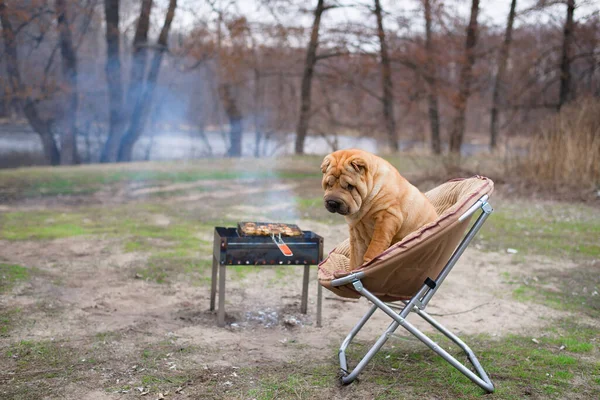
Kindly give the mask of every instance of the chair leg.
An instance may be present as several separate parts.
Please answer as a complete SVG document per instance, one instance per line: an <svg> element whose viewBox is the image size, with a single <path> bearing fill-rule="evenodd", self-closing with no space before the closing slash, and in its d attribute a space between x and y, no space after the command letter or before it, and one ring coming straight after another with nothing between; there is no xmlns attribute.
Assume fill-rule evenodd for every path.
<svg viewBox="0 0 600 400"><path fill-rule="evenodd" d="M389 338L394 331L398 328L399 324L395 321L393 321L382 335L378 339L376 342L363 357L352 371L349 374L346 369L342 369L342 373L344 374L341 378L341 382L344 384L348 384L354 381L370 361L381 348Z"/></svg>
<svg viewBox="0 0 600 400"><path fill-rule="evenodd" d="M338 352L338 355L340 363L340 368L345 377L348 373L347 360L345 352L347 348L353 339L359 331L363 328L366 323L377 309L377 305L372 305L365 315L359 321L353 328L347 336L342 343Z"/></svg>
<svg viewBox="0 0 600 400"><path fill-rule="evenodd" d="M482 386L479 382L474 382L476 383L489 392L494 392L494 387L485 370L484 370L476 356L469 346L458 337L448 330L423 310L415 308L414 311L425 320L460 347L465 353L481 379L486 383L486 386Z"/></svg>
<svg viewBox="0 0 600 400"><path fill-rule="evenodd" d="M409 322L404 317L404 312L399 315L387 305L362 286L362 282L358 281L353 283L354 287L377 307L390 316L394 321L387 330L361 361L353 373L357 370L360 365L363 369L366 364L381 347L387 339L390 330L395 324L400 325L407 330L458 370L476 384L488 392L493 392L494 388L493 384L479 363L472 351L457 337L448 331L423 311L417 312L422 317L460 346L467 352L471 361L479 374L479 376L466 367Z"/></svg>
<svg viewBox="0 0 600 400"><path fill-rule="evenodd" d="M373 314L379 307L375 303L361 320L357 324L348 335L343 342L338 353L340 362L340 368L342 372L341 382L344 384L348 384L354 381L373 357L381 348L389 338L396 330L400 324L394 320L388 327L375 343L363 357L352 371L348 372L347 365L347 361L345 351L352 340Z"/></svg>

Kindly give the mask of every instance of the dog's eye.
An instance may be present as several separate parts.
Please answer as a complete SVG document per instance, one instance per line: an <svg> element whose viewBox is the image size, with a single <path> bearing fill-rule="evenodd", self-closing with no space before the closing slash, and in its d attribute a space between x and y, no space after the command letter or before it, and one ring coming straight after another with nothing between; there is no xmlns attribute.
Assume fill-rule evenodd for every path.
<svg viewBox="0 0 600 400"><path fill-rule="evenodd" d="M347 186L347 190L350 191L352 191L354 188L354 186L349 184Z"/></svg>

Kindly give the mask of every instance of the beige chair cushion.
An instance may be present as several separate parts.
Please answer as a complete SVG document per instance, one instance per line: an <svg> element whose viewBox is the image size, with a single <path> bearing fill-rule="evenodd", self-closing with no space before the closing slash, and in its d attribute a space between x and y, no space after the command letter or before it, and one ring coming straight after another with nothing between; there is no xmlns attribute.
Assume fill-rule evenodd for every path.
<svg viewBox="0 0 600 400"><path fill-rule="evenodd" d="M362 265L354 271L363 271L366 275L362 280L364 286L383 301L408 300L422 287L426 278L436 279L463 237L470 220L469 218L459 223L458 218L474 204L480 197L493 192L493 182L488 178L478 176L466 179L455 179L438 186L425 194L435 207L439 218L407 236L401 241L395 244L369 262ZM319 266L318 278L321 285L343 297L356 298L360 296L351 285L336 287L331 286L331 280L343 277L351 273L349 265L349 239L337 246Z"/></svg>

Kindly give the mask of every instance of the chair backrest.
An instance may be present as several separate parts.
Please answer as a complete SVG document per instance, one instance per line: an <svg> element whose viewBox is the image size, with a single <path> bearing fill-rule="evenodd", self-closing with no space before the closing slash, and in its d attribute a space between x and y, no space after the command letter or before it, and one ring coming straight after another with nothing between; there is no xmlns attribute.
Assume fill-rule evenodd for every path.
<svg viewBox="0 0 600 400"><path fill-rule="evenodd" d="M433 205L438 214L439 218L443 218L447 214L452 212L452 207L458 208L466 203L470 204L474 203L477 199L486 194L490 195L493 190L493 181L484 177L476 176L476 177L461 179L455 179L447 182L425 193L425 195Z"/></svg>
<svg viewBox="0 0 600 400"><path fill-rule="evenodd" d="M471 218L459 221L460 216L465 212L484 195L489 195L493 190L493 182L488 178L477 176L472 178L451 180L425 193L440 215L437 219L409 235L355 271L343 270L335 271L332 278L340 278L352 272L362 271L366 275L361 280L367 289L384 301L408 300L422 287L426 278L436 279L463 237ZM321 284L340 295L354 298L353 289L349 286L332 288L320 274Z"/></svg>

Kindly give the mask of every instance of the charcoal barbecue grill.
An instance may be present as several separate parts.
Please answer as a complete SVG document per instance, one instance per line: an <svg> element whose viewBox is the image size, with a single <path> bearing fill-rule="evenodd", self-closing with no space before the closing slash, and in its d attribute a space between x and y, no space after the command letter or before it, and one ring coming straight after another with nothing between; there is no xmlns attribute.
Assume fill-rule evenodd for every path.
<svg viewBox="0 0 600 400"><path fill-rule="evenodd" d="M215 227L214 235L213 260L211 287L210 310L214 312L218 279L218 291L219 295L217 317L218 326L225 326L225 289L226 267L240 265L275 265L304 266L303 284L301 300L301 311L303 315L307 313L309 275L310 271L310 265L317 265L323 260L323 238L311 231L302 231L295 225L258 223L241 223L236 227ZM317 326L321 326L321 307L322 299L321 286L318 284L317 309ZM252 226L251 230L246 229L248 225Z"/></svg>

